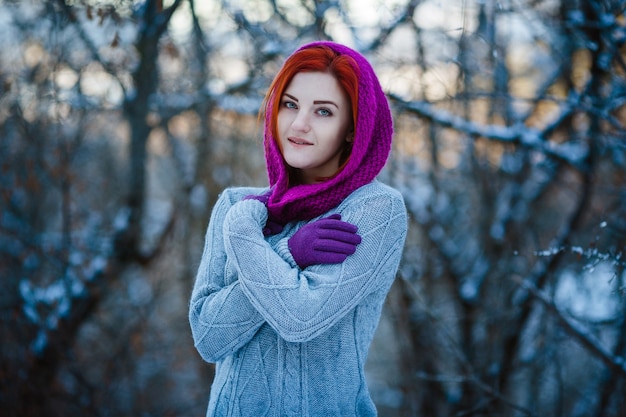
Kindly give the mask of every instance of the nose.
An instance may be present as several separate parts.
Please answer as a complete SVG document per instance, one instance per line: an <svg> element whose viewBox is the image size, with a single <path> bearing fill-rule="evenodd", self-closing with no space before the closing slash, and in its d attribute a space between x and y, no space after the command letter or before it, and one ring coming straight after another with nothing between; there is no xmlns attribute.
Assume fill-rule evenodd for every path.
<svg viewBox="0 0 626 417"><path fill-rule="evenodd" d="M300 111L299 111L292 123L292 128L296 131L309 132L310 130L310 121L308 116L306 112Z"/></svg>

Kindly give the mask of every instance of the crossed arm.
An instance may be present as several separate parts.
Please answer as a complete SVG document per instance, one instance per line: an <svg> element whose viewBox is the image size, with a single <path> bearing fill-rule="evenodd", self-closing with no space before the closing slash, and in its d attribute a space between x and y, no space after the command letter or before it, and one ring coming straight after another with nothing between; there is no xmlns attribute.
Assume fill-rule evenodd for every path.
<svg viewBox="0 0 626 417"><path fill-rule="evenodd" d="M262 231L267 215L264 205L257 201L244 201L235 204L227 198L221 204L233 203L232 207L216 207L207 234L207 243L192 297L190 319L196 346L206 360L216 361L244 346L263 323L267 323L285 340L297 342L309 340L323 333L357 305L367 295L392 281L399 261L406 231L406 212L400 196L382 193L371 195L365 192L338 208L346 221L357 226L362 239L357 251L342 263L315 265L302 269L298 267L289 250L287 237L273 248L264 238ZM229 265L234 269L230 272L237 278L228 284L224 276L228 275Z"/></svg>
<svg viewBox="0 0 626 417"><path fill-rule="evenodd" d="M189 319L195 346L203 359L209 362L215 362L239 349L249 341L263 324L265 320L253 306L243 292L239 281L230 279L227 268L227 258L224 247L224 241L222 231L225 216L237 197L227 190L219 199L213 210L206 233L204 249L192 293L189 310Z"/></svg>

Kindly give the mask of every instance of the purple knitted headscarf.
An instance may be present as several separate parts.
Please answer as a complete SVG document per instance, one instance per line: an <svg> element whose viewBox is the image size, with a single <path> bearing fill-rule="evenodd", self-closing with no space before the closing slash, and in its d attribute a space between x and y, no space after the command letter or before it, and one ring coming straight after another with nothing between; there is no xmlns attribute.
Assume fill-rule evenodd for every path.
<svg viewBox="0 0 626 417"><path fill-rule="evenodd" d="M323 214L336 206L356 189L374 180L385 164L390 152L393 130L391 114L388 102L371 65L361 54L343 45L326 41L320 41L304 45L297 50L324 45L341 54L350 55L358 65L358 110L352 151L348 162L341 172L328 180L313 184L303 184L289 187L289 174L280 150L269 127L270 111L265 111L264 147L271 194L267 204L270 218L282 224L295 220L307 220Z"/></svg>

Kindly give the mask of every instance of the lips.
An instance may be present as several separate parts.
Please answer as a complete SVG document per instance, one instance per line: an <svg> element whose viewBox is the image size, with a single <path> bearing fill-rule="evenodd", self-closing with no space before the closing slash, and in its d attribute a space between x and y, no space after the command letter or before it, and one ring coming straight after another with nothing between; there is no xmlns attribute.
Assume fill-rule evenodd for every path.
<svg viewBox="0 0 626 417"><path fill-rule="evenodd" d="M297 145L307 146L308 145L313 145L313 143L303 139L295 137L289 137L288 140L291 143Z"/></svg>

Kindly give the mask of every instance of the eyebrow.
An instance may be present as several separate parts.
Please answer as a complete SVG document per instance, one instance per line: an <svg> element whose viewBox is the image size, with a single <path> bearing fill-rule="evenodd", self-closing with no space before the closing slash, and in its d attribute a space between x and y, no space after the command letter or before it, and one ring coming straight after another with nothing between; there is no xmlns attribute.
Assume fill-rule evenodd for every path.
<svg viewBox="0 0 626 417"><path fill-rule="evenodd" d="M330 100L315 100L313 103L317 105L322 104L329 104L334 106L337 108L339 108L339 106L334 102ZM283 94L296 102L299 102L299 100L295 97L287 93L285 93Z"/></svg>

